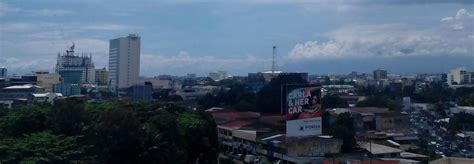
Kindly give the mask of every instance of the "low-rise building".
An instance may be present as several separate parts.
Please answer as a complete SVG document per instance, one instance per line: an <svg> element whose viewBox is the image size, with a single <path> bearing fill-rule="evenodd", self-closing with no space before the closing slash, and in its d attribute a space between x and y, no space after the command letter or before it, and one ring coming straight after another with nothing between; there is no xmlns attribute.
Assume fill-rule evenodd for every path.
<svg viewBox="0 0 474 164"><path fill-rule="evenodd" d="M68 96L81 94L81 86L77 84L62 83L60 84L54 84L53 87L53 92L56 93L60 93L64 96Z"/></svg>

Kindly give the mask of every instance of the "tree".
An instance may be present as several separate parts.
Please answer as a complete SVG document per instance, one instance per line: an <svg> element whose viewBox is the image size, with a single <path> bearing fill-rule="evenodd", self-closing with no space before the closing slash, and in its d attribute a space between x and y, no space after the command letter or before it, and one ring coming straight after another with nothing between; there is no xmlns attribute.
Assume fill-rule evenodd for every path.
<svg viewBox="0 0 474 164"><path fill-rule="evenodd" d="M92 158L85 155L88 146L78 144L78 139L83 136L71 136L55 135L48 131L43 131L25 135L23 138L5 138L0 140L0 162L11 163L20 163L24 162L31 163L65 163L73 161L86 161Z"/></svg>
<svg viewBox="0 0 474 164"><path fill-rule="evenodd" d="M342 151L344 152L348 152L354 148L356 144L355 139L354 121L353 119L348 112L346 112L339 115L335 123L332 125L330 127L329 133L335 137L336 138L341 139L343 140Z"/></svg>
<svg viewBox="0 0 474 164"><path fill-rule="evenodd" d="M356 104L356 107L377 107L390 108L388 109L392 111L395 110L400 110L401 108L401 106L395 102L384 96L370 96L365 100L361 101Z"/></svg>
<svg viewBox="0 0 474 164"><path fill-rule="evenodd" d="M431 110L435 112L444 118L447 117L446 109L445 109L444 105L440 102L438 102L438 104L437 102Z"/></svg>
<svg viewBox="0 0 474 164"><path fill-rule="evenodd" d="M462 112L463 113L459 113L455 114L450 118L448 126L449 128L452 132L456 132L460 130L473 131L474 129L474 115Z"/></svg>
<svg viewBox="0 0 474 164"><path fill-rule="evenodd" d="M126 109L110 109L112 110L103 111L97 122L94 126L95 135L96 135L94 139L97 150L96 150L99 154L100 160L109 163L137 163L140 150L139 129L139 123L130 111Z"/></svg>
<svg viewBox="0 0 474 164"><path fill-rule="evenodd" d="M187 155L189 162L195 163L197 161L202 164L213 163L217 163L216 159L218 154L217 131L216 125L212 117L208 113L200 112L185 112L179 115L177 119L177 123L184 131L187 151Z"/></svg>
<svg viewBox="0 0 474 164"><path fill-rule="evenodd" d="M151 162L160 163L185 163L188 161L186 147L185 148L184 132L178 125L176 119L178 118L173 114L162 110L157 112L155 116L151 118L145 123L144 123L142 128L143 130L143 151L140 155L140 159L141 163L153 163Z"/></svg>
<svg viewBox="0 0 474 164"><path fill-rule="evenodd" d="M4 116L0 118L0 134L12 136L22 136L23 134L32 133L45 130L47 127L46 123L47 117L50 111L50 107L38 104L33 104L31 105L21 106L10 111Z"/></svg>
<svg viewBox="0 0 474 164"><path fill-rule="evenodd" d="M86 121L86 115L85 110L84 99L80 98L66 98L68 99L57 100L53 106L51 113L49 117L49 122L51 125L53 130L58 133L70 135L76 134L80 133Z"/></svg>
<svg viewBox="0 0 474 164"><path fill-rule="evenodd" d="M302 84L300 85L308 84L308 82L298 75L294 75L291 74L287 75L278 75L280 76L274 78L257 93L257 109L262 113L280 113L280 111L284 106L287 103L283 103L281 102L286 100L286 95L282 94L282 89L285 90L286 85L291 84Z"/></svg>
<svg viewBox="0 0 474 164"><path fill-rule="evenodd" d="M474 106L474 93L471 93L471 94L464 96L458 103L458 105L463 106Z"/></svg>
<svg viewBox="0 0 474 164"><path fill-rule="evenodd" d="M323 97L321 101L322 107L323 109L334 108L343 108L348 107L348 102L342 99L337 95L327 95Z"/></svg>

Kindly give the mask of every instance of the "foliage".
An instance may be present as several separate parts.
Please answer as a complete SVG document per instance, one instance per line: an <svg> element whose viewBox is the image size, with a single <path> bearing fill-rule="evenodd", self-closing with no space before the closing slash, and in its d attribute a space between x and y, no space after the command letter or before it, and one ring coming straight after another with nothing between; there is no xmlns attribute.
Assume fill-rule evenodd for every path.
<svg viewBox="0 0 474 164"><path fill-rule="evenodd" d="M401 108L401 106L392 100L384 96L370 96L365 100L361 101L356 104L356 107L378 107L389 108L389 110L400 110Z"/></svg>
<svg viewBox="0 0 474 164"><path fill-rule="evenodd" d="M335 138L342 139L343 141L342 150L343 152L347 152L351 150L355 147L356 143L355 140L354 119L349 115L351 114L347 112L339 115L336 121L333 125L331 125L329 130L329 134L333 135Z"/></svg>
<svg viewBox="0 0 474 164"><path fill-rule="evenodd" d="M308 82L298 75L294 75L290 74L291 75L281 75L277 77L274 78L257 93L257 109L262 113L280 113L281 108L285 106L282 106L282 104L287 104L281 102L286 100L286 95L282 95L282 89L285 90L286 85L291 84L307 84Z"/></svg>
<svg viewBox="0 0 474 164"><path fill-rule="evenodd" d="M47 119L47 116L50 112L50 106L42 106L38 104L33 104L31 105L23 106L13 109L4 116L0 118L0 134L3 134L13 136L21 136L26 133L30 133L34 132L43 131L47 127L46 123Z"/></svg>
<svg viewBox="0 0 474 164"><path fill-rule="evenodd" d="M63 163L69 161L83 160L85 161L90 158L84 154L88 146L86 145L81 145L77 144L77 140L82 136L71 136L55 135L48 131L43 131L39 132L28 134L21 138L5 138L0 140L0 162L11 163L27 162L42 163Z"/></svg>
<svg viewBox="0 0 474 164"><path fill-rule="evenodd" d="M245 84L238 82L227 80L223 80L218 83L222 83L221 87L225 87L216 94L207 94L197 100L198 104L205 108L209 108L219 106L223 106L236 107L242 110L248 111L252 111L252 109L255 109L255 94L249 91L248 90Z"/></svg>
<svg viewBox="0 0 474 164"><path fill-rule="evenodd" d="M434 106L431 110L435 112L444 118L448 116L447 115L446 110L444 106L441 102L437 102L439 103L434 104Z"/></svg>
<svg viewBox="0 0 474 164"><path fill-rule="evenodd" d="M463 106L474 106L474 92L470 94L463 97L458 103L458 105Z"/></svg>
<svg viewBox="0 0 474 164"><path fill-rule="evenodd" d="M337 95L327 95L323 97L321 101L322 103L322 107L323 109L332 108L343 108L348 107L348 102L342 99Z"/></svg>
<svg viewBox="0 0 474 164"><path fill-rule="evenodd" d="M460 130L473 131L474 131L474 115L462 112L463 113L459 113L455 114L450 118L448 127L451 131L456 132Z"/></svg>
<svg viewBox="0 0 474 164"><path fill-rule="evenodd" d="M96 163L217 163L218 146L216 125L211 115L205 112L189 111L175 103L129 103L117 101L102 103L85 103L82 99L72 99L60 100L52 106L48 104L35 104L12 109L0 117L0 161L8 163L18 163L22 161L30 162L49 163L89 162Z"/></svg>

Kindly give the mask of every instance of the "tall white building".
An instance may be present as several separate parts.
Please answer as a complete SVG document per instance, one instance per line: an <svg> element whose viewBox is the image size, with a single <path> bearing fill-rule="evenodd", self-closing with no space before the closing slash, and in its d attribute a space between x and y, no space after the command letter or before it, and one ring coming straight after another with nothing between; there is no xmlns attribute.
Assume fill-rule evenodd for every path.
<svg viewBox="0 0 474 164"><path fill-rule="evenodd" d="M450 70L447 76L447 81L449 85L456 85L469 84L473 83L472 80L472 73L468 71L467 70L466 68L462 67L461 68L457 68L453 69Z"/></svg>
<svg viewBox="0 0 474 164"><path fill-rule="evenodd" d="M114 89L123 88L127 88L136 84L137 84L139 76L140 60L140 37L136 34L131 34L126 37L122 37L110 40L109 53L109 80L110 84Z"/></svg>

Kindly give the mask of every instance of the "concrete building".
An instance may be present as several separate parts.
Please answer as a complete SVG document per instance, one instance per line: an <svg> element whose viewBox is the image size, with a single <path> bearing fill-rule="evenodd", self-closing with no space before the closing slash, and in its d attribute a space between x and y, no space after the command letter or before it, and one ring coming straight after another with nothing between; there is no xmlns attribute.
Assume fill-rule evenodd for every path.
<svg viewBox="0 0 474 164"><path fill-rule="evenodd" d="M46 93L36 93L32 94L33 98L32 96L32 101L41 102L47 102L52 104L56 100L61 97L62 97L62 94L60 93L56 93L48 92Z"/></svg>
<svg viewBox="0 0 474 164"><path fill-rule="evenodd" d="M131 99L133 101L150 101L152 100L152 96L153 90L151 86L145 85L136 85L129 87L127 90L127 94Z"/></svg>
<svg viewBox="0 0 474 164"><path fill-rule="evenodd" d="M387 77L387 71L383 69L377 69L373 71L373 75L375 80L378 81L382 79L387 79L388 75Z"/></svg>
<svg viewBox="0 0 474 164"><path fill-rule="evenodd" d="M95 83L95 73L94 64L92 61L92 55L87 56L85 53L80 56L76 56L74 53L74 49L75 45L72 45L68 51L67 49L65 54L61 55L58 52L57 58L57 62L55 70L55 74L60 74L64 81L64 83L78 84L85 83Z"/></svg>
<svg viewBox="0 0 474 164"><path fill-rule="evenodd" d="M53 87L53 92L56 93L60 93L64 96L66 96L77 95L81 93L81 86L77 84L69 84L65 83L67 84L54 84Z"/></svg>
<svg viewBox="0 0 474 164"><path fill-rule="evenodd" d="M100 85L108 85L108 73L105 67L101 69L96 69L95 72L95 79L97 84Z"/></svg>
<svg viewBox="0 0 474 164"><path fill-rule="evenodd" d="M0 68L0 78L7 77L7 68Z"/></svg>
<svg viewBox="0 0 474 164"><path fill-rule="evenodd" d="M44 88L41 87L36 85L27 84L25 85L16 85L3 88L0 91L0 100L7 100L26 99L30 99L33 97L31 97L33 93L44 93Z"/></svg>
<svg viewBox="0 0 474 164"><path fill-rule="evenodd" d="M223 71L219 71L215 72L211 72L209 73L209 77L215 81L218 81L226 79L230 77L231 76L227 73L229 72Z"/></svg>
<svg viewBox="0 0 474 164"><path fill-rule="evenodd" d="M448 72L447 81L448 85L458 85L467 84L471 84L473 83L472 78L472 73L467 71L467 69L463 67L459 68L452 69Z"/></svg>
<svg viewBox="0 0 474 164"><path fill-rule="evenodd" d="M136 84L139 77L140 59L140 37L136 34L131 34L126 37L122 37L110 40L109 53L109 74L108 76L110 84L114 89L123 88L127 88Z"/></svg>
<svg viewBox="0 0 474 164"><path fill-rule="evenodd" d="M456 106L451 108L450 109L450 113L453 114L462 113L462 112L474 115L474 107L468 106Z"/></svg>
<svg viewBox="0 0 474 164"><path fill-rule="evenodd" d="M474 163L474 159L465 158L451 157L446 157L432 161L429 162L429 164L470 164Z"/></svg>
<svg viewBox="0 0 474 164"><path fill-rule="evenodd" d="M46 71L36 71L35 74L37 78L37 85L42 87L44 88L46 92L52 92L53 90L53 86L54 84L58 84L62 82L62 79L60 75L58 74L53 74Z"/></svg>

